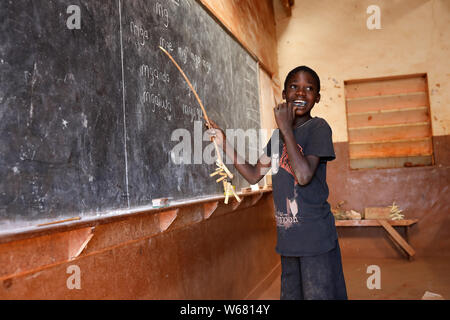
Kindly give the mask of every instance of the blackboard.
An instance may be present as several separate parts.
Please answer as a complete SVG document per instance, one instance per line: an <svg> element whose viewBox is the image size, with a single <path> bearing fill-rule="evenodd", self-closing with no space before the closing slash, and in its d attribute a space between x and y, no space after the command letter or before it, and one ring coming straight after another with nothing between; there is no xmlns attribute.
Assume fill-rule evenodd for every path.
<svg viewBox="0 0 450 320"><path fill-rule="evenodd" d="M170 153L181 140L171 141L175 129L187 130L193 138L198 129L195 122L203 119L199 105L177 69L158 47L163 46L178 62L195 87L210 117L224 128L255 129L260 127L257 63L198 2L191 0L128 0L100 1L50 0L34 1L0 1L0 228L30 224L43 220L54 220L62 217L103 215L114 209L126 209L149 205L154 198L170 197L176 200L223 194L222 186L208 175L215 169L214 164L175 164ZM232 182L238 189L249 184L236 173ZM211 143L205 140L200 147L204 148ZM250 148L256 148L255 142L251 141ZM232 172L237 173L232 165L228 165Z"/></svg>

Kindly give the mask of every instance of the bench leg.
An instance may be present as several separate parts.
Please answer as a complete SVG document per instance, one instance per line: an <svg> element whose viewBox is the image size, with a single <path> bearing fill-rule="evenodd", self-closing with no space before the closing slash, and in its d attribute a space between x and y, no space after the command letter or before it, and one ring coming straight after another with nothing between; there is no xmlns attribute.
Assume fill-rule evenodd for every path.
<svg viewBox="0 0 450 320"><path fill-rule="evenodd" d="M415 251L409 244L386 220L380 220L377 220L379 223L399 246L405 251L408 255L409 260L413 260L411 258L415 255Z"/></svg>

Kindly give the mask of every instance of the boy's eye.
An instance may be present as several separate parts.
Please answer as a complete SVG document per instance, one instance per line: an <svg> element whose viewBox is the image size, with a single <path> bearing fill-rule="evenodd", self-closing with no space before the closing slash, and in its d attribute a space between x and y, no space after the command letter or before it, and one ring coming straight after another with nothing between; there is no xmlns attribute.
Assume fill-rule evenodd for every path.
<svg viewBox="0 0 450 320"><path fill-rule="evenodd" d="M306 88L308 91L312 91L314 89L312 87L308 87Z"/></svg>
<svg viewBox="0 0 450 320"><path fill-rule="evenodd" d="M298 86L294 85L291 85L290 88L292 89L294 89Z"/></svg>

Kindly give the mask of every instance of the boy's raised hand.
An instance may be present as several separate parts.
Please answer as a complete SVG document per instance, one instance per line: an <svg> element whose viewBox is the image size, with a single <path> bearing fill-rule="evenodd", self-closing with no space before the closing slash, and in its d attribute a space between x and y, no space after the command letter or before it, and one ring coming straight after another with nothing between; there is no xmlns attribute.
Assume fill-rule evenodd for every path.
<svg viewBox="0 0 450 320"><path fill-rule="evenodd" d="M213 139L215 140L218 145L222 147L225 139L225 135L223 131L213 120L209 119L209 124L210 122L211 127L208 127L208 124L205 120L205 126L208 130L205 132L210 136L210 140L213 141Z"/></svg>
<svg viewBox="0 0 450 320"><path fill-rule="evenodd" d="M295 118L295 113L297 108L292 106L290 103L283 102L278 104L277 105L274 109L274 114L277 125L281 132L286 132L286 130L292 130L292 126L294 122Z"/></svg>

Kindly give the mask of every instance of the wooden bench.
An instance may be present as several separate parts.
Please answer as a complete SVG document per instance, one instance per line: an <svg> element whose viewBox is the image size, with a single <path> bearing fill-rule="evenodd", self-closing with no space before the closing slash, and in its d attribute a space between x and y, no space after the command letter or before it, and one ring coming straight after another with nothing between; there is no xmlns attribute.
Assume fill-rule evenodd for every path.
<svg viewBox="0 0 450 320"><path fill-rule="evenodd" d="M390 238L393 242L402 252L406 253L409 260L412 260L415 254L415 250L411 246L409 243L409 239L408 232L409 227L418 222L418 219L391 220L380 219L378 220L336 220L336 227L383 227L388 234ZM404 227L405 231L405 240L393 227Z"/></svg>

